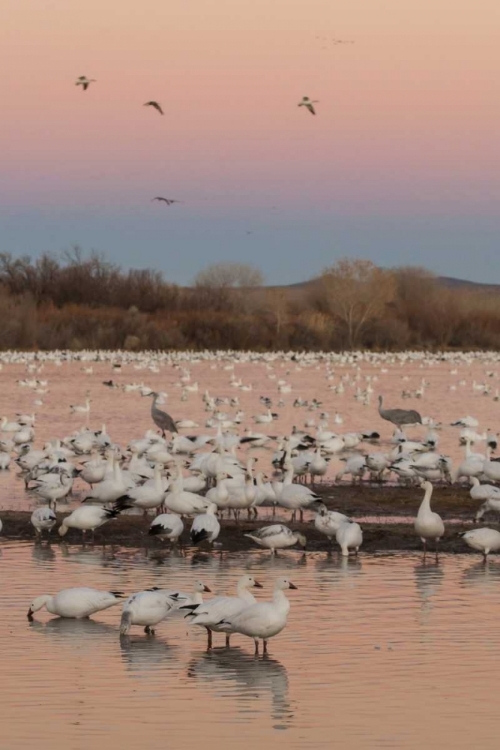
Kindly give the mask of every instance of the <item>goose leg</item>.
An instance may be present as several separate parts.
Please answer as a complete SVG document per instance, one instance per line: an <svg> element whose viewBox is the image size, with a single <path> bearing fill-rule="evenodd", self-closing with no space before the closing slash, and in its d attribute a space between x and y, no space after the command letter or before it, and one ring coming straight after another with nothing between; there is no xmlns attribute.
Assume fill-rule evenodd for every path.
<svg viewBox="0 0 500 750"><path fill-rule="evenodd" d="M439 540L436 540L435 558L436 562L438 562L438 558L439 544Z"/></svg>
<svg viewBox="0 0 500 750"><path fill-rule="evenodd" d="M212 632L208 627L206 628L207 632L208 639L207 642L207 650L211 650L212 648Z"/></svg>
<svg viewBox="0 0 500 750"><path fill-rule="evenodd" d="M267 645L268 647L268 641L264 639L263 642L263 654L268 654L268 650Z"/></svg>
<svg viewBox="0 0 500 750"><path fill-rule="evenodd" d="M226 634L225 641L226 648L229 648L230 646L230 634Z"/></svg>
<svg viewBox="0 0 500 750"><path fill-rule="evenodd" d="M426 544L426 540L423 540L424 552L423 558L424 562L426 558L426 550L427 552Z"/></svg>
<svg viewBox="0 0 500 750"><path fill-rule="evenodd" d="M259 642L257 638L254 639L255 647L255 655L258 655L259 653Z"/></svg>

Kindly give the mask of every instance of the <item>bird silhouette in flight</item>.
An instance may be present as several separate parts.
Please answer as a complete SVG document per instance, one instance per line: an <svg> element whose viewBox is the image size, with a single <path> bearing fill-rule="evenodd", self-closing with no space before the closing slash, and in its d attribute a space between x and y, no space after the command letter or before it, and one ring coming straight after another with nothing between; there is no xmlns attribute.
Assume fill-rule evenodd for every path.
<svg viewBox="0 0 500 750"><path fill-rule="evenodd" d="M299 107L303 106L307 108L310 113L314 115L316 114L315 108L314 108L313 104L318 103L318 100L310 100L308 96L304 96L302 100L298 105Z"/></svg>
<svg viewBox="0 0 500 750"><path fill-rule="evenodd" d="M89 87L90 83L95 82L96 79L89 79L85 76L79 76L75 84L77 86L82 86L83 90L85 91Z"/></svg>
<svg viewBox="0 0 500 750"><path fill-rule="evenodd" d="M164 115L164 113L159 103L153 100L147 102L142 106L150 106L154 108L162 115Z"/></svg>
<svg viewBox="0 0 500 750"><path fill-rule="evenodd" d="M161 196L157 196L152 199L152 201L164 202L167 206L169 206L176 203L180 203L183 202L175 199L169 199Z"/></svg>

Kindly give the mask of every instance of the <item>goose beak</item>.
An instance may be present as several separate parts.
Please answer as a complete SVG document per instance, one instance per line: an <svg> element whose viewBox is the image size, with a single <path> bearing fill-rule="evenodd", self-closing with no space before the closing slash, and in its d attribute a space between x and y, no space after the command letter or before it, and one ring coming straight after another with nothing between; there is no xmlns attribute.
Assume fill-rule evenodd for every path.
<svg viewBox="0 0 500 750"><path fill-rule="evenodd" d="M254 587L261 588L262 590L263 586L260 582L256 581L254 583Z"/></svg>
<svg viewBox="0 0 500 750"><path fill-rule="evenodd" d="M27 616L28 620L31 621L33 620L33 613L31 609L31 607L28 611Z"/></svg>
<svg viewBox="0 0 500 750"><path fill-rule="evenodd" d="M295 585L291 582L289 582L289 588L295 590L297 590L297 586Z"/></svg>
<svg viewBox="0 0 500 750"><path fill-rule="evenodd" d="M208 593L212 593L212 591L208 586L204 585L203 591Z"/></svg>

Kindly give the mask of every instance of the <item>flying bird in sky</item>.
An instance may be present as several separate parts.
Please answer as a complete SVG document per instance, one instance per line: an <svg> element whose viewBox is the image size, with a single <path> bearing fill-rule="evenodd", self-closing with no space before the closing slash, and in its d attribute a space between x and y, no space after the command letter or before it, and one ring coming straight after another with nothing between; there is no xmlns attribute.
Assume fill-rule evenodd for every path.
<svg viewBox="0 0 500 750"><path fill-rule="evenodd" d="M310 113L314 115L316 114L315 109L312 104L318 103L318 100L310 100L308 96L304 96L302 100L298 105L299 107L303 106L307 108Z"/></svg>
<svg viewBox="0 0 500 750"><path fill-rule="evenodd" d="M95 82L96 79L89 79L85 76L79 76L76 81L75 85L79 86L80 85L82 86L84 91L88 88L91 82Z"/></svg>
<svg viewBox="0 0 500 750"><path fill-rule="evenodd" d="M175 199L169 199L164 197L158 196L154 198L153 197L152 201L159 201L163 202L168 206L169 206L175 203L179 203L183 202Z"/></svg>
<svg viewBox="0 0 500 750"><path fill-rule="evenodd" d="M164 113L159 103L153 100L145 103L143 106L150 106L154 108L162 115L164 114Z"/></svg>

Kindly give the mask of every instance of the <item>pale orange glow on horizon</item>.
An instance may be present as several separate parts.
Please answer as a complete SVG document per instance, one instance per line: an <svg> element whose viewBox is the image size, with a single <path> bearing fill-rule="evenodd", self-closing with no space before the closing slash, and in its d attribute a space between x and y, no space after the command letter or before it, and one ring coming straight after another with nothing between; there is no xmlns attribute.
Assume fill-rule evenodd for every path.
<svg viewBox="0 0 500 750"><path fill-rule="evenodd" d="M0 134L3 162L0 197L9 210L60 211L132 210L160 190L173 190L199 216L276 203L296 211L308 206L345 216L496 216L500 192L500 153L496 146L500 111L498 75L498 6L495 0L443 0L427 8L415 0L343 0L333 5L327 0L259 0L247 5L227 0L143 0L90 0L83 6L67 0L5 0L0 27L0 43L10 71L3 82L3 111ZM296 107L303 94L319 100L317 118ZM75 87L76 77L84 74L98 80L85 92ZM142 106L149 98L160 100L166 116ZM331 38L354 40L354 44L331 45Z"/></svg>

